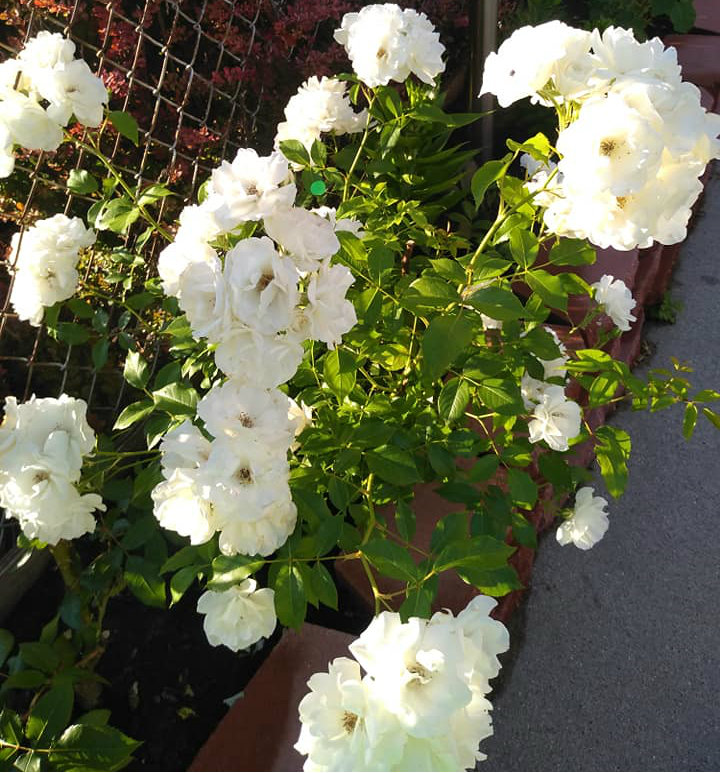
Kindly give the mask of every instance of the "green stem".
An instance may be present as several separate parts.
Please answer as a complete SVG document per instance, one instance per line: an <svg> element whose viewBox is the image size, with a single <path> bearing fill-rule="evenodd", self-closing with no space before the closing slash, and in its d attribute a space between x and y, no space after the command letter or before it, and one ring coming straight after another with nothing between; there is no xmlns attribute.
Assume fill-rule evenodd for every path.
<svg viewBox="0 0 720 773"><path fill-rule="evenodd" d="M75 566L71 543L66 540L61 540L55 545L50 547L50 551L57 565L67 589L73 589L79 581L79 578Z"/></svg>
<svg viewBox="0 0 720 773"><path fill-rule="evenodd" d="M354 172L366 143L369 136L370 126L372 120L370 112L375 99L374 93L369 99L368 110L368 114L366 126L355 156L346 177L343 191L342 202L346 201L348 196L350 181Z"/></svg>

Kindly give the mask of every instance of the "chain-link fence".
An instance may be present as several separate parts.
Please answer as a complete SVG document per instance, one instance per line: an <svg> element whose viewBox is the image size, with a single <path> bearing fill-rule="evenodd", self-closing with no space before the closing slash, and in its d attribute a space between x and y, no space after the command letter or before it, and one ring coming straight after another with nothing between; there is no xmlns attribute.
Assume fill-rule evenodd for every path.
<svg viewBox="0 0 720 773"><path fill-rule="evenodd" d="M244 92L243 79L218 78L218 73L239 72L244 66L255 39L257 18L264 0L240 3L232 0L148 0L143 4L118 0L100 3L90 0L50 3L34 1L17 5L0 15L7 26L0 30L0 58L16 56L25 41L43 29L68 35L77 45L76 55L85 59L110 89L112 108L130 111L138 121L143 140L137 150L128 147L111 128L101 131L100 141L105 153L129 180L142 185L153 182L170 182L188 201L219 159L231 157L254 133L259 100L252 104ZM68 192L65 181L71 170L86 167L91 160L65 143L56 153L19 155L13 177L1 191L0 251L6 258L0 265L0 398L11 394L24 401L32 394L56 397L64 391L88 401L90 419L97 427L110 427L125 398L120 363L112 358L98 371L85 347L67 345L51 337L44 325L36 328L18 320L9 302L14 277L7 260L12 233L23 230L39 218L59 212L84 216L91 201ZM10 540L8 525L0 522L0 554ZM164 199L158 216L162 220L167 206L179 205L178 200ZM142 252L150 258L161 245L149 243ZM126 237L126 247L132 247L133 235ZM91 263L83 271L94 271Z"/></svg>

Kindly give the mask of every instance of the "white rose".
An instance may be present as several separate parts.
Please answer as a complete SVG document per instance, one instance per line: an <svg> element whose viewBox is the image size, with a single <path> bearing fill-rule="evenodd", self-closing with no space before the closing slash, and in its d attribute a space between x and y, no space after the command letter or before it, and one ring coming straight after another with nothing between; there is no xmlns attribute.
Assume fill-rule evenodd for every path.
<svg viewBox="0 0 720 773"><path fill-rule="evenodd" d="M348 13L343 16L341 27L334 32L335 40L345 47L356 74L367 86L374 88L380 85L386 85L392 80L402 83L412 72L425 83L432 84L434 80L444 69L442 55L445 49L432 25L425 15L412 9L402 9L394 4L386 3L365 6L357 13Z"/></svg>
<svg viewBox="0 0 720 773"><path fill-rule="evenodd" d="M244 649L263 638L269 637L275 629L277 622L274 606L274 590L267 588L257 589L257 582L252 579L248 579L224 591L215 591L209 590L202 594L198 601L197 608L198 613L205 615L203 626L209 643L213 646L224 645L234 651Z"/></svg>
<svg viewBox="0 0 720 773"><path fill-rule="evenodd" d="M341 342L343 334L347 333L358 321L353 304L345 298L348 289L354 281L354 277L348 268L342 265L330 265L326 263L317 273L313 274L308 285L307 295L309 303L305 310L305 316L308 326L308 334L311 339L324 341L331 350Z"/></svg>
<svg viewBox="0 0 720 773"><path fill-rule="evenodd" d="M231 318L227 294L227 285L222 272L222 267L219 260L210 262L200 261L189 263L178 277L178 288L177 295L180 308L185 312L194 336L207 338L212 344L222 340L231 326Z"/></svg>
<svg viewBox="0 0 720 773"><path fill-rule="evenodd" d="M278 390L259 387L231 378L221 385L213 387L198 403L197 414L203 420L208 431L216 437L226 436L235 439L239 443L248 443L261 442L274 448L281 452L289 447L293 434L294 427L289 418L290 401L287 396Z"/></svg>
<svg viewBox="0 0 720 773"><path fill-rule="evenodd" d="M220 167L213 171L207 189L207 197L202 206L211 213L220 227L227 232L231 231L243 222L260 219L272 214L277 210L290 208L295 200L296 188L291 178L287 161L278 151L261 158L253 149L239 149L232 163L223 161Z"/></svg>
<svg viewBox="0 0 720 773"><path fill-rule="evenodd" d="M66 126L73 114L81 124L94 128L100 125L103 118L104 107L108 100L107 90L102 80L93 74L86 62L80 58L69 63L59 65L53 69L41 70L33 73L33 84L43 98L51 102L46 112L50 118L62 126Z"/></svg>
<svg viewBox="0 0 720 773"><path fill-rule="evenodd" d="M278 210L271 216L265 217L264 222L265 231L274 241L281 245L294 261L299 271L314 271L320 268L320 262L336 254L340 247L334 228L328 220L298 206L290 209Z"/></svg>
<svg viewBox="0 0 720 773"><path fill-rule="evenodd" d="M582 413L579 405L573 401L566 399L563 386L553 386L546 389L540 402L534 407L533 416L529 423L529 439L532 444L544 440L551 449L558 451L567 451L569 446L568 441L580 434Z"/></svg>
<svg viewBox="0 0 720 773"><path fill-rule="evenodd" d="M283 546L294 530L297 520L297 510L290 496L289 488L284 484L281 492L276 490L275 499L270 502L261 510L226 512L219 538L220 551L225 555L234 555L239 554L268 556ZM245 516L258 516L256 520L248 520Z"/></svg>
<svg viewBox="0 0 720 773"><path fill-rule="evenodd" d="M264 387L276 387L290 380L302 361L304 353L303 347L295 337L288 335L266 336L252 329L236 326L227 332L219 342L215 351L215 360L218 367L227 375Z"/></svg>
<svg viewBox="0 0 720 773"><path fill-rule="evenodd" d="M604 307L604 311L610 316L616 326L622 331L630 331L630 323L637 319L630 311L637 305L630 291L622 280L615 280L611 275L603 275L599 282L594 283L590 286L595 290L595 300Z"/></svg>
<svg viewBox="0 0 720 773"><path fill-rule="evenodd" d="M197 469L205 463L209 457L210 451L210 442L195 425L186 419L178 426L169 431L163 438L159 447L162 454L162 466L165 476L169 477L176 468L181 468L190 470Z"/></svg>
<svg viewBox="0 0 720 773"><path fill-rule="evenodd" d="M396 770L406 741L406 735L391 712L386 709L375 695L371 681L361 677L359 664L349 658L341 657L329 662L327 673L315 673L308 681L309 692L301 701L298 707L301 726L300 736L295 746L297 751L308 757L303 770Z"/></svg>
<svg viewBox="0 0 720 773"><path fill-rule="evenodd" d="M59 65L67 64L73 61L76 48L74 42L59 33L52 33L43 30L26 42L17 59L32 72L38 69L51 69Z"/></svg>
<svg viewBox="0 0 720 773"><path fill-rule="evenodd" d="M230 308L234 318L266 335L272 335L291 326L296 306L300 298L298 287L299 274L292 260L277 253L271 240L267 237L244 239L227 252L223 272L229 292Z"/></svg>
<svg viewBox="0 0 720 773"><path fill-rule="evenodd" d="M153 512L161 527L190 538L191 545L198 545L207 542L216 531L213 508L207 497L207 492L198 482L198 472L179 468L174 470L168 479L155 486L151 494L154 505Z"/></svg>
<svg viewBox="0 0 720 773"><path fill-rule="evenodd" d="M176 239L162 250L158 258L158 273L162 282L163 292L167 295L178 296L180 291L180 277L185 269L193 263L197 262L216 267L220 266L219 254L205 242L194 239L186 229L180 239L180 230L176 236Z"/></svg>
<svg viewBox="0 0 720 773"><path fill-rule="evenodd" d="M16 91L12 91L3 95L1 104L2 108L2 120L13 139L15 143L30 150L54 151L58 148L63 139L62 129L58 123L48 116L46 112L35 100Z"/></svg>
<svg viewBox="0 0 720 773"><path fill-rule="evenodd" d="M603 537L609 526L608 516L605 510L608 504L606 499L594 496L594 489L590 487L583 487L576 492L575 504L572 516L561 524L556 533L556 538L561 545L572 543L582 550L590 549Z"/></svg>

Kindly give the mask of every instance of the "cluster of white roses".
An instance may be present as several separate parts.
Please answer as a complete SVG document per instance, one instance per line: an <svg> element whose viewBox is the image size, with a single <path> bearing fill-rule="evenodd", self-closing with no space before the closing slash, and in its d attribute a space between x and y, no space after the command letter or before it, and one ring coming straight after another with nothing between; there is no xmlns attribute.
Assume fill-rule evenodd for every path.
<svg viewBox="0 0 720 773"><path fill-rule="evenodd" d="M640 44L630 30L612 27L590 33L555 21L534 27L522 27L486 59L482 92L494 93L503 107L528 96L544 105L556 105L570 124L561 128L556 145L560 158L557 167L534 169L530 174L530 190L544 189L538 201L544 208L545 225L557 234L587 239L599 246L625 250L648 247L655 241L669 245L684 240L691 209L702 188L699 178L710 160L720 156L720 116L708 112L701 106L699 88L682 80L675 48L665 48L658 38Z"/></svg>
<svg viewBox="0 0 720 773"><path fill-rule="evenodd" d="M489 680L498 675L501 666L496 656L509 648L509 635L504 625L488 616L496 601L477 595L456 618L448 611L437 612L430 620L413 617L403 624L398 613L382 612L349 648L355 660L342 657L330 662L328 672L314 674L307 683L311 691L300 703L301 734L295 748L306 756L305 771L425 770L473 770L477 761L486 757L478 751L479 742L492 734L491 705L485 696L490 692Z"/></svg>
<svg viewBox="0 0 720 773"><path fill-rule="evenodd" d="M284 110L286 120L278 124L275 140L275 149L283 140L299 140L309 151L315 141L320 139L323 133L332 133L336 135L359 132L364 129L368 119L367 110L356 113L353 109L347 93L347 84L333 78L312 76L300 86L296 94L292 96Z"/></svg>
<svg viewBox="0 0 720 773"><path fill-rule="evenodd" d="M62 128L67 125L73 115L81 123L90 127L98 127L102 121L103 107L107 102L107 91L101 79L94 75L84 60L74 59L75 44L58 33L43 31L29 40L17 58L0 62L0 177L8 177L14 169L13 145L18 145L31 150L54 151L61 144L63 137Z"/></svg>
<svg viewBox="0 0 720 773"><path fill-rule="evenodd" d="M176 296L195 336L205 338L213 345L216 364L229 378L211 389L198 404L197 413L204 426L204 432L188 420L165 436L161 444L164 480L152 492L155 514L162 526L189 538L192 544L202 544L219 531L219 548L224 554L269 555L283 545L295 527L297 513L289 487L288 451L308 420L308 414L276 387L292 378L304 355L303 342L308 338L322 341L332 349L357 321L353 305L344 297L354 278L346 267L329 262L340 246L335 230L357 230L357 223L335 222L334 211L314 212L294 206L296 190L286 159L278 152L261 158L251 149L241 149L232 163L224 162L212 174L203 203L184 208L174 242L161 252L158 268L165 293ZM209 641L238 649L273 631L266 602L273 596L243 585L220 594L208 591L198 609L205 614ZM263 607L259 622L243 631L220 611L229 602L235 609ZM235 232L244 224L261 221L265 235L238 239Z"/></svg>
<svg viewBox="0 0 720 773"><path fill-rule="evenodd" d="M355 72L361 81L371 88L387 84L392 80L403 83L413 72L423 83L432 84L445 67L442 57L445 49L439 39L439 35L426 15L413 9L402 9L395 3L367 5L356 13L345 13L340 28L334 32L335 40L345 47Z"/></svg>
<svg viewBox="0 0 720 773"><path fill-rule="evenodd" d="M76 292L79 276L76 268L80 250L90 247L95 241L96 236L94 231L85 227L83 221L78 217L69 218L61 213L52 217L36 221L33 226L22 232L15 233L12 238L9 262L14 275L10 301L20 320L27 321L35 327L42 323L44 308L71 297Z"/></svg>
<svg viewBox="0 0 720 773"><path fill-rule="evenodd" d="M83 457L93 450L96 436L86 420L86 402L63 394L60 398L31 399L19 405L14 397L6 397L5 416L0 429L0 504L8 515L17 519L26 537L54 545L61 539L73 539L95 530L94 510L106 510L98 494L80 494L75 484L80 480Z"/></svg>

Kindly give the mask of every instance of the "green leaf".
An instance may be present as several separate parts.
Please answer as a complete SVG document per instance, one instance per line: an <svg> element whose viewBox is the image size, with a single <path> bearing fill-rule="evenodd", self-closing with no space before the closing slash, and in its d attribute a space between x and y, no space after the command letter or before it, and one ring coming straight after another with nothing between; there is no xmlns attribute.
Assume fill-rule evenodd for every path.
<svg viewBox="0 0 720 773"><path fill-rule="evenodd" d="M400 486L409 486L422 480L414 458L410 452L393 445L386 445L366 453L366 458L370 471L387 482Z"/></svg>
<svg viewBox="0 0 720 773"><path fill-rule="evenodd" d="M137 120L130 114L123 111L109 111L108 118L119 134L127 138L136 146L139 144L139 136Z"/></svg>
<svg viewBox="0 0 720 773"><path fill-rule="evenodd" d="M68 727L49 754L49 761L56 769L70 772L75 771L121 770L131 761L133 753L141 744L113 727L87 724L76 724Z"/></svg>
<svg viewBox="0 0 720 773"><path fill-rule="evenodd" d="M325 166L327 159L327 150L323 142L317 139L313 141L310 152L311 159L314 164L319 167Z"/></svg>
<svg viewBox="0 0 720 773"><path fill-rule="evenodd" d="M239 555L229 556L219 555L212 560L212 576L207 584L208 588L214 591L222 591L238 584L260 570L265 563L262 558Z"/></svg>
<svg viewBox="0 0 720 773"><path fill-rule="evenodd" d="M85 170L81 169L75 169L70 172L66 183L68 190L76 194L89 194L99 190L99 185L98 180Z"/></svg>
<svg viewBox="0 0 720 773"><path fill-rule="evenodd" d="M525 280L532 290L540 296L545 304L551 307L565 311L567 310L568 294L561 276L554 275L542 269L528 271L525 275Z"/></svg>
<svg viewBox="0 0 720 773"><path fill-rule="evenodd" d="M474 335L474 329L469 319L461 313L450 316L439 316L432 319L423 336L421 344L423 359L423 371L430 379L435 380L444 374L453 362L472 342Z"/></svg>
<svg viewBox="0 0 720 773"><path fill-rule="evenodd" d="M519 507L529 510L534 506L537 501L538 493L538 487L529 474L523 470L511 467L508 471L508 486L513 503Z"/></svg>
<svg viewBox="0 0 720 773"><path fill-rule="evenodd" d="M303 144L297 140L285 140L280 143L279 147L280 151L287 160L304 166L308 166L312 163L307 150Z"/></svg>
<svg viewBox="0 0 720 773"><path fill-rule="evenodd" d="M169 557L160 568L160 573L164 574L169 572L173 572L202 560L196 547L192 545L186 545Z"/></svg>
<svg viewBox="0 0 720 773"><path fill-rule="evenodd" d="M477 290L467 299L469 304L480 312L497 320L506 321L516 320L524 317L526 312L520 300L507 288L492 286Z"/></svg>
<svg viewBox="0 0 720 773"><path fill-rule="evenodd" d="M411 617L419 617L427 620L432 615L432 603L434 599L436 591L436 587L431 583L427 582L418 587L408 588L405 600L398 610L402 621L405 622Z"/></svg>
<svg viewBox="0 0 720 773"><path fill-rule="evenodd" d="M194 416L196 412L196 408L198 396L194 388L175 382L156 390L152 393L155 406L158 410L165 411L173 416Z"/></svg>
<svg viewBox="0 0 720 773"><path fill-rule="evenodd" d="M509 234L509 244L511 253L514 259L521 268L527 268L533 265L537 258L539 247L537 238L531 231L523 229L516 229Z"/></svg>
<svg viewBox="0 0 720 773"><path fill-rule="evenodd" d="M551 249L547 259L549 263L556 265L569 266L590 265L596 262L597 254L596 250L584 240L564 238L556 242Z"/></svg>
<svg viewBox="0 0 720 773"><path fill-rule="evenodd" d="M537 534L535 528L531 522L520 513L512 511L512 528L514 538L519 545L536 549L537 545Z"/></svg>
<svg viewBox="0 0 720 773"><path fill-rule="evenodd" d="M518 415L525 410L519 386L515 381L508 379L491 378L483 381L476 387L478 397L486 406L502 415Z"/></svg>
<svg viewBox="0 0 720 773"><path fill-rule="evenodd" d="M485 481L490 479L496 471L499 465L499 458L493 454L486 454L478 459L475 464L467 474L468 480L474 483Z"/></svg>
<svg viewBox="0 0 720 773"><path fill-rule="evenodd" d="M669 14L671 21L676 32L683 33L687 33L693 28L696 18L696 12L691 0L676 0L674 5Z"/></svg>
<svg viewBox="0 0 720 773"><path fill-rule="evenodd" d="M123 410L118 417L112 429L119 430L126 429L151 413L154 409L154 402L148 399L146 399L132 403Z"/></svg>
<svg viewBox="0 0 720 773"><path fill-rule="evenodd" d="M504 159L488 161L475 172L472 178L471 185L471 192L475 203L475 207L479 208L489 187L503 176L506 171L512 157L508 155L503 158Z"/></svg>
<svg viewBox="0 0 720 773"><path fill-rule="evenodd" d="M435 559L434 570L438 573L453 568L471 568L487 570L505 566L510 555L514 552L514 548L496 539L484 535L470 538L452 541L443 548Z"/></svg>
<svg viewBox="0 0 720 773"><path fill-rule="evenodd" d="M132 386L138 389L142 389L146 387L151 374L151 369L147 362L138 352L130 351L126 358L123 373L124 379Z"/></svg>
<svg viewBox="0 0 720 773"><path fill-rule="evenodd" d="M420 312L430 309L443 309L453 302L457 302L458 296L456 289L446 281L438 277L421 277L412 282L400 299L400 303L406 308L414 312Z"/></svg>
<svg viewBox="0 0 720 773"><path fill-rule="evenodd" d="M188 566L181 569L172 576L170 583L171 606L180 601L184 594L193 583L197 576L197 571L195 566Z"/></svg>
<svg viewBox="0 0 720 773"><path fill-rule="evenodd" d="M360 549L372 565L386 576L407 582L415 582L420 574L418 568L412 560L406 549L396 543L383 538L378 538L369 541Z"/></svg>
<svg viewBox="0 0 720 773"><path fill-rule="evenodd" d="M407 541L411 541L414 536L416 529L416 517L411 505L407 500L402 499L397 501L395 511L395 520L398 531L401 537Z"/></svg>
<svg viewBox="0 0 720 773"><path fill-rule="evenodd" d="M307 608L307 598L301 573L297 566L289 564L281 564L275 583L275 606L279 622L285 626L299 629L305 619Z"/></svg>
<svg viewBox="0 0 720 773"><path fill-rule="evenodd" d="M323 369L323 376L328 385L341 403L355 386L357 365L355 358L352 354L343 349L336 348L326 354Z"/></svg>
<svg viewBox="0 0 720 773"><path fill-rule="evenodd" d="M322 562L318 562L312 568L312 581L314 589L320 602L334 610L338 610L338 600L337 589L331 575Z"/></svg>
<svg viewBox="0 0 720 773"><path fill-rule="evenodd" d="M428 459L434 471L442 478L452 478L455 474L456 469L455 460L452 454L445 448L438 444L430 444L427 449Z"/></svg>
<svg viewBox="0 0 720 773"><path fill-rule="evenodd" d="M109 349L109 342L107 338L103 338L95 342L92 348L91 355L95 371L100 371L107 362Z"/></svg>
<svg viewBox="0 0 720 773"><path fill-rule="evenodd" d="M0 629L0 667L2 666L12 650L13 649L15 640L13 634L9 631L5 629Z"/></svg>
<svg viewBox="0 0 720 773"><path fill-rule="evenodd" d="M86 328L76 323L70 322L62 322L57 325L57 335L58 339L70 345L78 345L88 342L90 335L90 331Z"/></svg>
<svg viewBox="0 0 720 773"><path fill-rule="evenodd" d="M55 650L49 643L39 642L28 642L19 644L19 651L23 664L31 668L40 670L46 673L52 673L59 666L60 660L59 656Z"/></svg>
<svg viewBox="0 0 720 773"><path fill-rule="evenodd" d="M477 113L462 113L450 114L445 112L438 105L430 103L426 103L416 106L410 114L411 118L421 121L441 124L444 127L456 128L467 125L480 119L481 115Z"/></svg>
<svg viewBox="0 0 720 773"><path fill-rule="evenodd" d="M3 689L9 689L13 688L22 689L30 689L38 687L42 685L46 682L47 676L40 671L29 669L26 669L16 672L7 677L2 684Z"/></svg>
<svg viewBox="0 0 720 773"><path fill-rule="evenodd" d="M130 555L127 560L124 576L126 582L133 595L146 605L161 608L166 606L166 594L165 583L159 573L156 565L139 556Z"/></svg>
<svg viewBox="0 0 720 773"><path fill-rule="evenodd" d="M506 595L512 591L524 588L515 570L511 565L488 570L481 570L464 567L456 569L459 576L466 582L474 586L486 595L501 597Z"/></svg>
<svg viewBox="0 0 720 773"><path fill-rule="evenodd" d="M702 411L703 415L717 428L720 429L720 416L709 408L703 406Z"/></svg>
<svg viewBox="0 0 720 773"><path fill-rule="evenodd" d="M596 442L595 453L604 479L609 492L613 497L617 498L622 495L627 484L628 474L627 462L629 458L631 449L631 438L624 430L608 425L599 427L595 432Z"/></svg>
<svg viewBox="0 0 720 773"><path fill-rule="evenodd" d="M143 545L157 532L159 528L157 520L153 515L148 515L140 518L132 524L125 533L119 543L121 547L128 551L135 550ZM130 494L126 497L129 499Z"/></svg>
<svg viewBox="0 0 720 773"><path fill-rule="evenodd" d="M9 744L20 745L23 738L23 731L20 719L16 713L6 708L0 709L0 739ZM2 750L0 748L0 761L3 761Z"/></svg>
<svg viewBox="0 0 720 773"><path fill-rule="evenodd" d="M94 709L78 717L77 724L100 726L104 726L108 724L111 714L110 710L104 709Z"/></svg>
<svg viewBox="0 0 720 773"><path fill-rule="evenodd" d="M328 493L333 504L339 511L345 510L349 504L352 498L352 493L350 488L347 483L337 478L331 478L328 482Z"/></svg>
<svg viewBox="0 0 720 773"><path fill-rule="evenodd" d="M52 688L39 699L32 709L28 717L25 733L29 740L36 741L36 747L46 747L52 744L55 739L65 728L70 721L74 700L74 691L71 684L67 683Z"/></svg>
<svg viewBox="0 0 720 773"><path fill-rule="evenodd" d="M124 196L112 200L106 203L100 210L95 219L95 227L99 230L110 230L116 233L121 234L126 233L129 228L140 216L140 211L128 197Z"/></svg>
<svg viewBox="0 0 720 773"><path fill-rule="evenodd" d="M465 409L470 399L471 394L469 385L464 379L454 378L446 382L443 387L438 398L438 411L441 417L448 422L457 420L464 416Z"/></svg>
<svg viewBox="0 0 720 773"><path fill-rule="evenodd" d="M685 409L683 421L683 435L686 440L689 440L692 436L696 425L698 414L698 407L693 403L688 403Z"/></svg>
<svg viewBox="0 0 720 773"><path fill-rule="evenodd" d="M174 195L167 187L161 184L153 184L143 190L138 201L139 206L144 207L162 198L169 196Z"/></svg>

